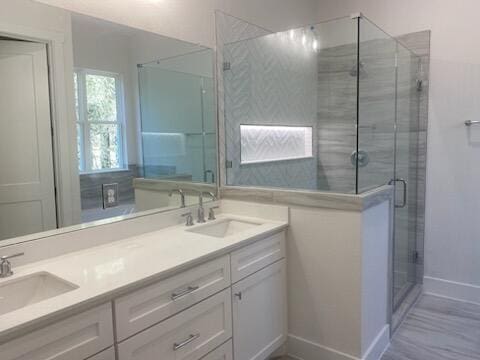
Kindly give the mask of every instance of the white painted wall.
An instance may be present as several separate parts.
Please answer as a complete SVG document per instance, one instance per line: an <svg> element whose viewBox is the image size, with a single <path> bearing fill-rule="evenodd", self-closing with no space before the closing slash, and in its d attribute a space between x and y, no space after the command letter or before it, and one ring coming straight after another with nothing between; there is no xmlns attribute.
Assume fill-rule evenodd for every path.
<svg viewBox="0 0 480 360"><path fill-rule="evenodd" d="M480 212L480 195L478 188L480 177L480 127L467 128L462 124L465 119L480 120L480 47L475 42L478 37L478 16L480 4L477 0L464 0L457 2L438 0L346 0L342 1L319 0L319 19L328 19L360 11L394 36L427 29L432 30L428 144L425 257L426 284L437 283L435 291L451 296L467 297L471 300L480 302L480 239L480 223L478 219ZM462 286L470 295L462 295L447 283L435 279L451 281L478 286Z"/></svg>
<svg viewBox="0 0 480 360"><path fill-rule="evenodd" d="M287 234L289 342L288 351L292 356L306 360L331 359L344 360L348 359L363 358L371 351L371 356L382 351L388 342L389 336L387 322L388 284L389 206L388 200L362 212L290 206L290 225ZM379 356L367 358L375 360Z"/></svg>
<svg viewBox="0 0 480 360"><path fill-rule="evenodd" d="M211 47L215 47L214 24L214 9L219 9L259 25L275 30L279 30L306 24L313 22L318 16L316 12L317 6L317 0L223 0L121 0L34 0L48 4L61 7L84 14L98 17L152 32Z"/></svg>

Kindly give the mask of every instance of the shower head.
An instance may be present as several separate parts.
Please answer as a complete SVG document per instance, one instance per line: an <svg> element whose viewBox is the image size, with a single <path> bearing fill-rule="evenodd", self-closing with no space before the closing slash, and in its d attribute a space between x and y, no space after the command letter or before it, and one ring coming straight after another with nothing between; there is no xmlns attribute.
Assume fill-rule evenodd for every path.
<svg viewBox="0 0 480 360"><path fill-rule="evenodd" d="M362 61L360 61L359 64L355 63L354 65L351 69L349 73L351 77L357 77L357 73L359 69L359 76L360 78L364 78L368 75L365 69L365 67Z"/></svg>

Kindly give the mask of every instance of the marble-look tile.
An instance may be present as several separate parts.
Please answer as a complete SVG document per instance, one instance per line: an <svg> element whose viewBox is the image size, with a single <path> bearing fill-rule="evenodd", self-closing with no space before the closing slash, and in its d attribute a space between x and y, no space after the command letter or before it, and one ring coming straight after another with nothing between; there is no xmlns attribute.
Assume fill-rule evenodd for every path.
<svg viewBox="0 0 480 360"><path fill-rule="evenodd" d="M186 192L197 194L201 191L204 192L211 192L215 194L217 193L217 189L216 185L212 184L202 183L193 182L188 180L185 181L181 179L172 180L166 179L157 179L135 178L133 181L133 188L148 190L169 192L175 189L181 189Z"/></svg>
<svg viewBox="0 0 480 360"><path fill-rule="evenodd" d="M410 290L399 306L395 312L392 316L391 323L391 328L394 333L398 328L401 323L415 304L419 299L422 294L422 285L416 283ZM399 295L400 291L397 292Z"/></svg>
<svg viewBox="0 0 480 360"><path fill-rule="evenodd" d="M430 295L423 295L394 335L390 346L381 360L480 360L480 305L466 303Z"/></svg>
<svg viewBox="0 0 480 360"><path fill-rule="evenodd" d="M253 187L227 187L220 187L221 197L242 200L247 200L259 202L284 204L333 209L355 211L362 211L391 198L392 196L392 190L391 186L383 186L359 195L299 190L289 190L265 188Z"/></svg>

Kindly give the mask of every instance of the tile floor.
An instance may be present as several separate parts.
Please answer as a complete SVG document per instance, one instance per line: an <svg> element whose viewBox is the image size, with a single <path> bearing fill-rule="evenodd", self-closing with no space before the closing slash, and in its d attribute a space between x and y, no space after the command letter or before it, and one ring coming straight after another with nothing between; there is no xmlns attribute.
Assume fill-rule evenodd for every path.
<svg viewBox="0 0 480 360"><path fill-rule="evenodd" d="M422 295L419 300L395 333L392 339L391 344L383 356L381 360L480 360L480 305L470 304L429 295ZM293 360L287 356L280 360Z"/></svg>
<svg viewBox="0 0 480 360"><path fill-rule="evenodd" d="M422 296L393 336L391 345L382 358L382 360L480 360L480 305L470 304L429 295Z"/></svg>

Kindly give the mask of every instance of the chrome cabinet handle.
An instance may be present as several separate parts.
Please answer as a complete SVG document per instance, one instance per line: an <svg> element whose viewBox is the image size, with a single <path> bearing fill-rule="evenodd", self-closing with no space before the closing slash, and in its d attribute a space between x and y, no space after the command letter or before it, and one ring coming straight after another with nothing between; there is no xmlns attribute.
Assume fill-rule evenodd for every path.
<svg viewBox="0 0 480 360"><path fill-rule="evenodd" d="M407 204L407 182L402 178L396 178L398 179L394 179L390 180L389 185L391 185L396 182L401 182L403 186L403 197L402 204L399 205L395 204L395 207L398 208L404 208Z"/></svg>
<svg viewBox="0 0 480 360"><path fill-rule="evenodd" d="M172 293L171 295L171 299L174 301L182 297L183 297L192 292L199 289L199 286L190 286L185 289L180 291L177 293Z"/></svg>
<svg viewBox="0 0 480 360"><path fill-rule="evenodd" d="M174 343L173 348L174 351L176 351L182 348L193 341L200 337L200 333L196 333L198 334L191 334L188 338L183 341L182 341L179 343Z"/></svg>

